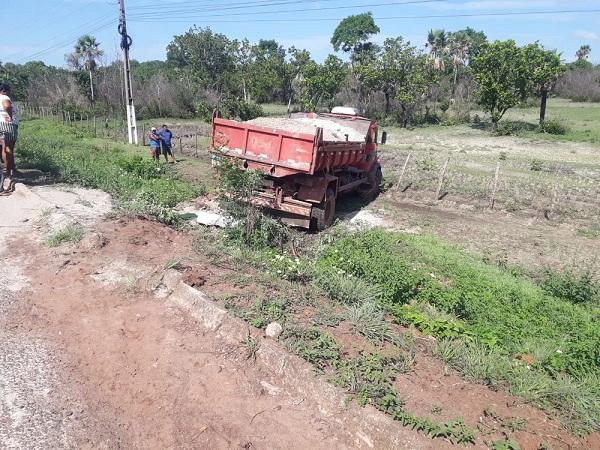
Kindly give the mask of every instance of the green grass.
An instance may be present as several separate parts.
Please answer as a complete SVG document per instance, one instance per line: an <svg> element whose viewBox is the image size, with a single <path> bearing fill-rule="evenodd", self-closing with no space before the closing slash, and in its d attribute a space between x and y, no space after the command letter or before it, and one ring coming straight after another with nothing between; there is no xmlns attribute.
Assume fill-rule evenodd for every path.
<svg viewBox="0 0 600 450"><path fill-rule="evenodd" d="M149 214L167 223L171 223L177 220L177 216L170 209L182 201L190 199L204 192L204 187L180 179L170 166L152 162L147 155L147 149L106 140L92 138L83 130L43 120L32 120L23 123L18 153L20 167L35 168L51 174L59 181L100 189L113 195L124 208L136 214Z"/></svg>
<svg viewBox="0 0 600 450"><path fill-rule="evenodd" d="M80 241L84 235L84 231L82 227L78 225L67 225L46 237L45 242L49 247L56 247L66 243L75 243Z"/></svg>
<svg viewBox="0 0 600 450"><path fill-rule="evenodd" d="M588 142L595 144L600 144L600 103L583 103L573 102L569 100L556 98L550 98L548 104L547 115L547 119L563 123L567 126L568 130L564 135L555 135L530 131L524 133L524 136L535 139L542 139L560 141ZM515 108L509 111L504 120L509 121L524 121L531 125L537 125L539 118L539 110L536 106L529 108Z"/></svg>
<svg viewBox="0 0 600 450"><path fill-rule="evenodd" d="M500 268L486 264L478 258L467 254L456 248L443 244L431 237L412 236L375 230L340 239L324 252L318 264L321 271L336 270L360 277L377 285L381 290L381 298L384 303L396 307L412 302L431 305L458 318L466 324L469 331L499 346L504 351L514 355L522 352L525 343L537 342L541 345L551 341L559 352L538 363L541 369L554 373L565 372L575 377L591 373L600 374L600 327L596 326L594 314L589 309L546 294L540 287L525 279L519 278Z"/></svg>
<svg viewBox="0 0 600 450"><path fill-rule="evenodd" d="M488 264L479 258L427 236L413 236L379 230L369 230L341 237L321 252L316 271L323 273L342 273L375 285L378 289L380 302L401 325L413 325L424 333L433 335L440 339L439 356L466 378L497 388L506 388L512 393L560 417L573 431L586 432L600 429L600 383L600 329L597 325L598 310L586 305L573 304L573 299L554 296L532 282L498 266ZM526 364L521 358L524 354L534 359ZM335 292L334 281L327 288ZM587 287L589 283L574 280Z"/></svg>

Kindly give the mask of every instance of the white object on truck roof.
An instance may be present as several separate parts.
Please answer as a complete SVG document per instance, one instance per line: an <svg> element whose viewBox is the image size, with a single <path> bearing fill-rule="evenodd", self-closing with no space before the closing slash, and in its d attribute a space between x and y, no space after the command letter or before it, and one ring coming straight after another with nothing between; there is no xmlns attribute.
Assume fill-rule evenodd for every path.
<svg viewBox="0 0 600 450"><path fill-rule="evenodd" d="M359 114L356 108L352 107L336 106L338 107L334 107L331 111L332 114L340 114L358 116Z"/></svg>

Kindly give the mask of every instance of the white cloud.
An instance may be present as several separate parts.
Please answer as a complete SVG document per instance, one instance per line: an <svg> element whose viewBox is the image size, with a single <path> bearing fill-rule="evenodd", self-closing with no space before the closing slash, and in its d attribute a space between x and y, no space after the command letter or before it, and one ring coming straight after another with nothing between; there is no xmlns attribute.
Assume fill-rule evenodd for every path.
<svg viewBox="0 0 600 450"><path fill-rule="evenodd" d="M583 30L579 30L573 33L573 35L577 38L587 41L596 41L600 39L600 37L596 32L592 32Z"/></svg>

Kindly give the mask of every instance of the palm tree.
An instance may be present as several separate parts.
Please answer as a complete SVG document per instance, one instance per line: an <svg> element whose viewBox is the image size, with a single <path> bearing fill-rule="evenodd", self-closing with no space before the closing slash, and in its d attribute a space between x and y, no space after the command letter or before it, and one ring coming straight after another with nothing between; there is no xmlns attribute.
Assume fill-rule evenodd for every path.
<svg viewBox="0 0 600 450"><path fill-rule="evenodd" d="M583 45L576 51L576 56L578 60L587 60L588 57L591 52L591 47L588 45Z"/></svg>
<svg viewBox="0 0 600 450"><path fill-rule="evenodd" d="M430 30L428 34L427 42L425 45L430 50L429 57L431 62L436 70L444 70L445 66L443 56L448 53L448 34L443 30L439 29L437 30Z"/></svg>
<svg viewBox="0 0 600 450"><path fill-rule="evenodd" d="M468 38L458 35L453 35L450 37L449 52L452 58L454 73L453 94L456 87L458 76L459 68L466 65L469 53L472 43Z"/></svg>
<svg viewBox="0 0 600 450"><path fill-rule="evenodd" d="M91 101L94 102L95 98L94 94L93 73L96 69L98 65L97 59L105 53L99 48L101 44L97 42L96 38L90 35L84 35L79 38L74 48L74 52L67 56L67 63L75 69L79 69L84 68L89 73Z"/></svg>

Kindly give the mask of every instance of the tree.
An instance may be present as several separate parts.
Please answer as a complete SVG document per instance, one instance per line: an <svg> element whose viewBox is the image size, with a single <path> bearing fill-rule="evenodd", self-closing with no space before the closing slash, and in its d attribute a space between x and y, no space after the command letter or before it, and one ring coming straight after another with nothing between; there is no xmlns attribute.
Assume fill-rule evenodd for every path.
<svg viewBox="0 0 600 450"><path fill-rule="evenodd" d="M284 95L286 72L286 50L282 47L274 40L260 40L258 44L251 47L250 70L250 79L249 90L252 96L257 102L276 101L280 101L284 100Z"/></svg>
<svg viewBox="0 0 600 450"><path fill-rule="evenodd" d="M100 43L97 42L96 38L90 35L84 35L79 38L72 53L67 56L67 63L76 70L84 69L88 72L89 78L90 99L93 103L95 100L93 78L93 74L98 66L98 60L104 53L100 48Z"/></svg>
<svg viewBox="0 0 600 450"><path fill-rule="evenodd" d="M591 52L591 47L588 45L583 45L576 51L576 56L578 60L587 60L589 55Z"/></svg>
<svg viewBox="0 0 600 450"><path fill-rule="evenodd" d="M459 69L466 66L469 55L469 51L471 46L469 39L459 34L450 36L449 53L452 59L453 69L453 95L457 85Z"/></svg>
<svg viewBox="0 0 600 450"><path fill-rule="evenodd" d="M487 37L485 33L481 31L477 31L469 27L466 28L449 34L449 38L455 40L459 40L468 42L469 46L467 54L467 63L474 57L478 55L482 46L487 42Z"/></svg>
<svg viewBox="0 0 600 450"><path fill-rule="evenodd" d="M448 43L448 35L444 30L440 29L436 30L430 30L428 34L426 46L430 50L429 58L435 69L441 71L445 69L444 56L449 52Z"/></svg>
<svg viewBox="0 0 600 450"><path fill-rule="evenodd" d="M188 76L196 83L205 88L213 89L221 94L225 91L235 90L236 70L236 62L235 58L237 46L237 42L229 40L225 35L213 32L210 28L200 28L194 27L182 35L175 36L174 40L167 46L167 61L180 76Z"/></svg>
<svg viewBox="0 0 600 450"><path fill-rule="evenodd" d="M380 48L370 64L364 64L355 69L359 78L367 88L373 91L382 91L385 97L385 113L389 114L391 110L391 100L397 101L400 106L403 126L407 126L410 116L410 110L420 98L424 96L431 82L431 71L426 57L407 41L400 37L386 39L381 50Z"/></svg>
<svg viewBox="0 0 600 450"><path fill-rule="evenodd" d="M332 107L335 97L340 90L347 76L348 72L346 66L343 61L334 55L329 55L326 59L323 64L319 65L313 61L308 62L304 69L304 76L302 102L307 109L314 109L324 102L328 107Z"/></svg>
<svg viewBox="0 0 600 450"><path fill-rule="evenodd" d="M528 63L528 67L530 72L528 76L534 93L540 97L540 116L539 120L540 128L544 126L546 112L547 100L549 94L554 87L558 78L565 70L565 66L562 64L560 55L554 50L545 50L538 42L528 45L522 48L523 56L524 60Z"/></svg>
<svg viewBox="0 0 600 450"><path fill-rule="evenodd" d="M475 79L479 86L477 96L478 103L490 114L494 131L497 130L498 124L506 112L528 96L531 84L530 79L529 62L524 58L524 54L512 39L483 45L479 55L472 60L471 65Z"/></svg>
<svg viewBox="0 0 600 450"><path fill-rule="evenodd" d="M341 50L345 52L350 52L354 55L362 51L371 47L373 43L367 42L372 35L379 33L380 29L375 23L371 13L362 13L364 14L352 15L342 20L335 30L331 39L331 43L335 51Z"/></svg>

